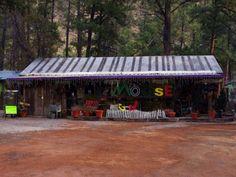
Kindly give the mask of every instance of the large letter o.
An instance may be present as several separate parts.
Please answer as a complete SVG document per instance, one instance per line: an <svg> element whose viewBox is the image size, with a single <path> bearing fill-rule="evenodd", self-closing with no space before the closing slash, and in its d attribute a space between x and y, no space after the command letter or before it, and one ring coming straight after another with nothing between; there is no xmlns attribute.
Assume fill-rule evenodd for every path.
<svg viewBox="0 0 236 177"><path fill-rule="evenodd" d="M133 85L130 89L130 94L131 96L136 97L140 95L140 90L139 86L135 85Z"/></svg>

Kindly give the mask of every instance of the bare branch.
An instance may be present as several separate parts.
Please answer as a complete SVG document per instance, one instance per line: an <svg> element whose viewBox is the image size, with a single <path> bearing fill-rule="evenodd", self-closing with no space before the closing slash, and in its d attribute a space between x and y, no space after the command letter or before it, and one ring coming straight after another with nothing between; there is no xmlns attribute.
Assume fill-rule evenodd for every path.
<svg viewBox="0 0 236 177"><path fill-rule="evenodd" d="M183 5L189 2L196 2L199 0L185 0L183 1L176 6L171 12L172 14L174 12Z"/></svg>
<svg viewBox="0 0 236 177"><path fill-rule="evenodd" d="M160 12L161 15L164 16L165 16L165 12L164 9L161 4L159 0L155 0L157 5L158 5Z"/></svg>
<svg viewBox="0 0 236 177"><path fill-rule="evenodd" d="M160 18L161 21L164 21L164 17L161 13L160 11L156 10L154 11L156 16ZM151 15L153 14L148 14Z"/></svg>
<svg viewBox="0 0 236 177"><path fill-rule="evenodd" d="M222 21L221 23L229 30L233 33L232 34L236 35L236 33L234 29L232 29L232 27Z"/></svg>
<svg viewBox="0 0 236 177"><path fill-rule="evenodd" d="M226 16L234 20L236 20L235 15L236 14L229 14L227 10L227 8L226 10L225 8L221 10Z"/></svg>
<svg viewBox="0 0 236 177"><path fill-rule="evenodd" d="M233 13L234 14L236 14L236 11L227 7L224 6L223 9L227 9L226 10Z"/></svg>

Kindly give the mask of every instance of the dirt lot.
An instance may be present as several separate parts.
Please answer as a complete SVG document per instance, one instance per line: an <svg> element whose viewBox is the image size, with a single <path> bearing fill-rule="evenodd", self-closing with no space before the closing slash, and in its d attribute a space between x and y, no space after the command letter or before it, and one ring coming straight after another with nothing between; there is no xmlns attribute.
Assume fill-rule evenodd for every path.
<svg viewBox="0 0 236 177"><path fill-rule="evenodd" d="M125 122L107 122L58 120L40 119L30 119L4 120L0 119L0 177L73 177L86 176L91 177L95 176L124 177L128 176L141 177L213 177L217 176L224 177L236 177L236 123L224 124L188 123L183 123L179 122L175 123Z"/></svg>

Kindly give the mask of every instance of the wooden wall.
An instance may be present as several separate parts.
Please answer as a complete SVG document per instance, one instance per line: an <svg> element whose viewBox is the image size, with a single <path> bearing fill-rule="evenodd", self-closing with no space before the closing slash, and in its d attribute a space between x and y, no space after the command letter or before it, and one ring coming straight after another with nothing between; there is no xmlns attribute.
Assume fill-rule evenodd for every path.
<svg viewBox="0 0 236 177"><path fill-rule="evenodd" d="M65 86L62 84L56 85L52 83L42 83L32 86L25 86L24 90L25 98L25 102L29 103L30 104L30 108L29 112L31 115L38 116L48 116L49 114L49 105L52 104L61 104L63 110L66 109L66 99Z"/></svg>

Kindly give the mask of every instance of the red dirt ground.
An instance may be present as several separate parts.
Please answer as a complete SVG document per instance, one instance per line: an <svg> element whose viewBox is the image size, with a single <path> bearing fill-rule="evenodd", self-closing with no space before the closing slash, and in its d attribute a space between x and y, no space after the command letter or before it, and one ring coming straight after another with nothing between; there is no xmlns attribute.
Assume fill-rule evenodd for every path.
<svg viewBox="0 0 236 177"><path fill-rule="evenodd" d="M82 176L93 177L103 177L107 176L112 177L190 177L232 177L236 176L236 124L187 124L187 126L176 126L170 127L176 123L157 123L111 122L107 123L97 122L90 124L82 121L74 125L72 120L63 130L57 130L28 132L13 134L0 134L0 177L78 177Z"/></svg>

